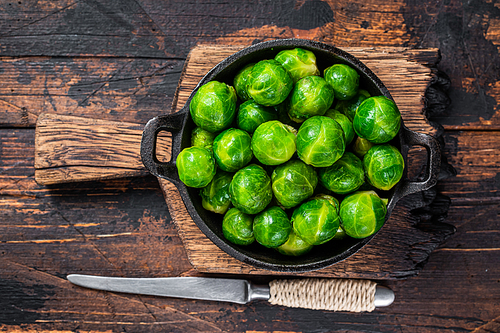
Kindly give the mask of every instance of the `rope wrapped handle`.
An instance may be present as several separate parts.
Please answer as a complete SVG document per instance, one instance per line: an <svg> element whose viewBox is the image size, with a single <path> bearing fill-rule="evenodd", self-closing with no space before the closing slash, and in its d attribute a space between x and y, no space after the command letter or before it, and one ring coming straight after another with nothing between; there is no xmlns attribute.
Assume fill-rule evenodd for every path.
<svg viewBox="0 0 500 333"><path fill-rule="evenodd" d="M324 279L306 278L308 279L286 280L274 280L270 282L270 295L269 302L274 305L321 310L360 312L372 312L375 308L375 299L376 283L368 280L336 279Z"/></svg>

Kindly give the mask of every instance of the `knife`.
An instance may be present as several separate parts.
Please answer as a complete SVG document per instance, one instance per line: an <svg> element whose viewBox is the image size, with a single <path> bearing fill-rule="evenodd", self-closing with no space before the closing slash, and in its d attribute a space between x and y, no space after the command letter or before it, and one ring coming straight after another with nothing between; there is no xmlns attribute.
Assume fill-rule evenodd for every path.
<svg viewBox="0 0 500 333"><path fill-rule="evenodd" d="M376 285L374 281L343 279L319 279L309 278L305 279L273 280L267 285L256 285L247 280L236 279L194 277L138 278L107 277L75 274L67 275L68 280L74 284L83 287L100 290L125 293L215 301L230 302L244 304L256 300L267 300L272 304L313 309L360 312L365 311L371 311L376 307L383 307L392 304L395 297L393 291L386 287Z"/></svg>

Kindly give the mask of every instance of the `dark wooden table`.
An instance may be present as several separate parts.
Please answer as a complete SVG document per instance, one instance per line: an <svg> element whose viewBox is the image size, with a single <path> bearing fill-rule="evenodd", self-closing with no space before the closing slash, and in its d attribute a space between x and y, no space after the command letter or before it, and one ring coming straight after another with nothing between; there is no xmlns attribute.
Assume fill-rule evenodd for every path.
<svg viewBox="0 0 500 333"><path fill-rule="evenodd" d="M21 1L0 3L0 320L0 329L4 331L176 331L321 332L336 331L365 332L500 332L500 158L497 150L500 145L500 55L500 5L494 1L360 1L218 1L204 2L135 0ZM346 47L365 46L424 48L440 48L442 58L437 68L451 78L435 82L433 88L448 92L449 101L426 107L427 119L443 131L446 157L457 172L456 176L441 180L436 188L440 195L452 199L446 216L441 215L439 220L456 226L457 232L433 251L417 277L383 282L396 292L396 301L392 306L361 314L339 313L277 307L264 302L241 305L96 292L72 286L64 277L70 273L105 274L137 277L195 275L173 223L156 179L150 176L52 186L38 186L34 180L34 144L36 119L40 113L54 113L142 124L170 107L187 54L198 43L245 45L270 39L292 37L312 39Z"/></svg>

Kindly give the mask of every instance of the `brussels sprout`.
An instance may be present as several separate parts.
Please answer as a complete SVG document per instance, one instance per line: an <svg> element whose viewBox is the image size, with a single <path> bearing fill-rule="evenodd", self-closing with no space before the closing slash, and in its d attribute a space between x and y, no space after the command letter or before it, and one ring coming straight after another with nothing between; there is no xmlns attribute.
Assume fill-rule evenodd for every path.
<svg viewBox="0 0 500 333"><path fill-rule="evenodd" d="M229 188L230 198L233 205L244 213L249 214L256 214L260 212L271 202L272 196L271 180L266 171L262 167L252 164L237 171L232 180Z"/></svg>
<svg viewBox="0 0 500 333"><path fill-rule="evenodd" d="M348 196L341 202L340 210L341 226L348 236L355 238L365 238L375 233L383 226L387 209L384 203L374 191L361 191Z"/></svg>
<svg viewBox="0 0 500 333"><path fill-rule="evenodd" d="M276 120L273 120L262 124L256 129L252 137L251 143L251 147L256 158L262 163L266 165L279 165L289 160L296 151L296 130L292 127L284 124Z"/></svg>
<svg viewBox="0 0 500 333"><path fill-rule="evenodd" d="M359 158L363 158L370 148L374 146L374 144L367 140L360 137L357 137L357 138L353 146L353 151Z"/></svg>
<svg viewBox="0 0 500 333"><path fill-rule="evenodd" d="M347 116L343 114L339 111L338 110L330 109L324 115L333 119L341 126L345 136L345 144L348 145L351 143L354 138L355 134L352 123Z"/></svg>
<svg viewBox="0 0 500 333"><path fill-rule="evenodd" d="M400 129L401 117L400 113L396 105L389 99L383 96L378 96L374 97L371 97L362 102L356 112L353 122L353 126L355 131L360 137L364 138L373 143L386 143L395 137Z"/></svg>
<svg viewBox="0 0 500 333"><path fill-rule="evenodd" d="M308 253L313 247L313 245L308 244L297 235L292 229L288 238L286 242L280 246L276 248L281 254L291 256L299 256Z"/></svg>
<svg viewBox="0 0 500 333"><path fill-rule="evenodd" d="M269 248L275 248L285 243L289 237L292 227L291 223L286 213L280 207L273 206L263 211L254 218L253 227L253 231L257 242Z"/></svg>
<svg viewBox="0 0 500 333"><path fill-rule="evenodd" d="M346 194L357 190L364 182L364 170L362 161L351 152L346 152L342 157L329 167L319 169L319 178L324 187L333 192L339 194Z"/></svg>
<svg viewBox="0 0 500 333"><path fill-rule="evenodd" d="M335 108L348 117L351 122L352 122L356 113L356 111L360 104L366 99L370 97L370 95L366 90L360 89L356 95L352 98L348 100L343 101L339 101L336 105Z"/></svg>
<svg viewBox="0 0 500 333"><path fill-rule="evenodd" d="M176 164L180 180L187 186L197 188L202 188L209 184L216 172L215 166L215 162L211 153L206 149L199 147L189 147L182 150L177 157Z"/></svg>
<svg viewBox="0 0 500 333"><path fill-rule="evenodd" d="M319 70L316 64L316 57L313 52L300 48L296 48L291 50L284 50L280 52L276 55L275 60L279 62L288 72L293 80L294 83L307 76L316 75L316 76L320 74Z"/></svg>
<svg viewBox="0 0 500 333"><path fill-rule="evenodd" d="M288 113L291 119L297 122L301 122L313 116L325 114L332 104L334 99L334 93L332 88L322 77L316 76L308 76L298 81L291 93L289 101L289 108Z"/></svg>
<svg viewBox="0 0 500 333"><path fill-rule="evenodd" d="M266 106L272 106L277 105L283 102L293 88L293 80L283 66L275 60L263 60L255 64L250 73L248 80L247 91L249 96L259 104Z"/></svg>
<svg viewBox="0 0 500 333"><path fill-rule="evenodd" d="M328 200L335 208L338 214L340 208L340 204L339 200L334 197L333 196L322 193L315 195L314 198L318 198Z"/></svg>
<svg viewBox="0 0 500 333"><path fill-rule="evenodd" d="M249 215L242 212L235 208L231 208L224 216L222 223L222 229L224 237L231 242L238 245L249 245L255 241L253 230L253 217Z"/></svg>
<svg viewBox="0 0 500 333"><path fill-rule="evenodd" d="M252 100L249 100L242 104L241 104L238 111L237 120L238 127L248 132L249 133L253 133L258 126L263 123L272 120L277 120L278 116L277 112L274 108L270 107L265 107L259 104Z"/></svg>
<svg viewBox="0 0 500 333"><path fill-rule="evenodd" d="M272 186L273 192L276 198L281 205L286 208L292 208L311 196L315 190L318 180L316 172L313 167L307 165L303 162L298 160L293 160L277 167L272 174Z"/></svg>
<svg viewBox="0 0 500 333"><path fill-rule="evenodd" d="M398 183L403 174L404 166L404 160L400 152L395 147L388 144L378 145L374 146L368 151L364 157L363 162L365 173L369 183L375 187L382 190L388 190Z"/></svg>
<svg viewBox="0 0 500 333"><path fill-rule="evenodd" d="M335 93L335 98L339 100L348 100L354 97L358 91L359 83L359 75L356 70L349 66L344 64L336 64L325 69L324 74L325 80L332 86Z"/></svg>
<svg viewBox="0 0 500 333"><path fill-rule="evenodd" d="M321 198L315 198L304 203L293 212L292 218L293 228L296 234L306 242L312 245L320 245L332 239L335 235L339 227L340 219L336 209L328 200Z"/></svg>
<svg viewBox="0 0 500 333"><path fill-rule="evenodd" d="M201 190L200 193L202 200L202 206L206 209L213 212L220 214L224 214L227 210L230 204L231 204L229 194L229 186L231 182L233 174L219 170L208 185Z"/></svg>
<svg viewBox="0 0 500 333"><path fill-rule="evenodd" d="M197 127L192 131L191 140L191 145L204 148L210 151L211 152L213 152L213 141L217 134L216 133L212 133L203 129L199 127Z"/></svg>
<svg viewBox="0 0 500 333"><path fill-rule="evenodd" d="M233 83L237 96L243 101L246 101L250 99L247 90L248 81L249 75L255 63L252 63L245 66L238 72L234 78Z"/></svg>
<svg viewBox="0 0 500 333"><path fill-rule="evenodd" d="M251 148L251 138L249 134L243 130L231 128L220 133L215 139L213 145L213 150L215 159L218 165L223 171L234 172L248 164L251 160L253 156Z"/></svg>
<svg viewBox="0 0 500 333"><path fill-rule="evenodd" d="M297 151L299 158L307 164L317 167L326 167L331 165L343 155L345 150L345 140L344 133L340 125L334 120L328 117L322 116L315 116L305 121L301 126L297 134Z"/></svg>
<svg viewBox="0 0 500 333"><path fill-rule="evenodd" d="M237 97L234 88L218 81L212 81L200 87L190 102L190 113L193 120L196 125L210 132L218 132L228 127L234 119L236 114L236 105Z"/></svg>

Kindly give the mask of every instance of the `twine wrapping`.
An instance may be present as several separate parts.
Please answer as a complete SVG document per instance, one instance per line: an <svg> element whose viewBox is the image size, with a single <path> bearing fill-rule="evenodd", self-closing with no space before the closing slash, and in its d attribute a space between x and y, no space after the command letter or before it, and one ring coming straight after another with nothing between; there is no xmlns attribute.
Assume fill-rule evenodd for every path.
<svg viewBox="0 0 500 333"><path fill-rule="evenodd" d="M307 279L285 280L274 280L270 282L270 297L269 302L274 305L322 310L344 311L355 312L370 312L374 310L374 306L376 283L368 280L336 279L317 279L309 278Z"/></svg>

